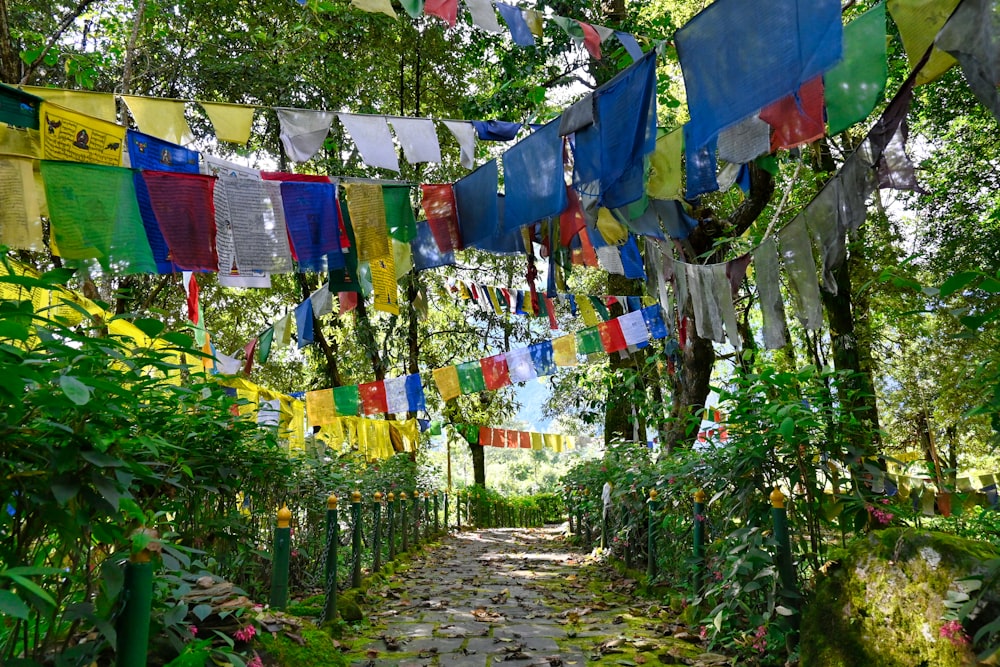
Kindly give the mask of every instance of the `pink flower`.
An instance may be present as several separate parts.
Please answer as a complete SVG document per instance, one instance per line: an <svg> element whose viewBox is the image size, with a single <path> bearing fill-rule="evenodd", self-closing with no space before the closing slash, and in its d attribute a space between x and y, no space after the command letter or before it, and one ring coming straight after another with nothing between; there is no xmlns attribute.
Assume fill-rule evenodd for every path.
<svg viewBox="0 0 1000 667"><path fill-rule="evenodd" d="M190 625L188 629L192 636L197 636L198 632L198 627L194 625Z"/></svg>
<svg viewBox="0 0 1000 667"><path fill-rule="evenodd" d="M247 667L263 667L263 662L259 655L255 654L251 660L247 662Z"/></svg>
<svg viewBox="0 0 1000 667"><path fill-rule="evenodd" d="M968 645L969 639L965 632L963 627L958 620L950 620L943 625L939 630L939 636L946 638L954 645L958 647Z"/></svg>
<svg viewBox="0 0 1000 667"><path fill-rule="evenodd" d="M256 628L252 625L248 625L234 632L234 638L239 641L246 642L251 641L256 634Z"/></svg>
<svg viewBox="0 0 1000 667"><path fill-rule="evenodd" d="M702 626L700 627L699 634L700 639L705 640L707 637L708 633L707 626Z"/></svg>
<svg viewBox="0 0 1000 667"><path fill-rule="evenodd" d="M696 522L700 523L705 521L705 516L701 514L695 514L694 518Z"/></svg>

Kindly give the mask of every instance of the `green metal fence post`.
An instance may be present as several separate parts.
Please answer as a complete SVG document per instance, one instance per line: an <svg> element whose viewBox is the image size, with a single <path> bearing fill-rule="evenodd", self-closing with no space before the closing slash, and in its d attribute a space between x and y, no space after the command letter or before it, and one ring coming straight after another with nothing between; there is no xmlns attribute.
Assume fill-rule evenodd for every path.
<svg viewBox="0 0 1000 667"><path fill-rule="evenodd" d="M412 495L413 515L413 545L416 549L420 542L422 522L421 521L421 514L422 510L421 505L421 499L420 492L415 490Z"/></svg>
<svg viewBox="0 0 1000 667"><path fill-rule="evenodd" d="M799 623L799 601L800 595L797 588L795 567L792 558L785 503L786 498L779 489L775 488L771 493L769 497L772 507L772 516L775 540L777 544L777 551L776 555L779 574L782 585L781 597L792 614L788 617L788 621L794 631L798 631ZM797 642L797 632L792 632L786 639L789 648L793 648Z"/></svg>
<svg viewBox="0 0 1000 667"><path fill-rule="evenodd" d="M389 492L387 499L387 536L389 547L388 557L390 561L394 561L396 557L396 500L394 492Z"/></svg>
<svg viewBox="0 0 1000 667"><path fill-rule="evenodd" d="M373 497L373 520L374 526L372 548L373 554L372 573L378 573L381 568L382 533L381 510L383 496L381 492L376 492Z"/></svg>
<svg viewBox="0 0 1000 667"><path fill-rule="evenodd" d="M401 492L399 496L399 517L400 523L401 549L404 553L409 550L408 538L408 526L407 495L405 492Z"/></svg>
<svg viewBox="0 0 1000 667"><path fill-rule="evenodd" d="M450 498L451 494L447 489L443 494L443 525L445 533L450 533L449 522L449 516Z"/></svg>
<svg viewBox="0 0 1000 667"><path fill-rule="evenodd" d="M440 526L439 503L439 492L435 489L433 497L434 532L436 535L440 535Z"/></svg>
<svg viewBox="0 0 1000 667"><path fill-rule="evenodd" d="M705 501L707 497L704 490L700 489L694 493L693 516L693 533L694 545L693 552L695 564L694 581L695 596L700 596L703 591L705 560L704 550L705 542Z"/></svg>
<svg viewBox="0 0 1000 667"><path fill-rule="evenodd" d="M285 504L277 513L277 525L274 538L274 550L272 564L272 577L270 597L270 607L277 610L284 610L287 605L290 552L290 525L291 513Z"/></svg>
<svg viewBox="0 0 1000 667"><path fill-rule="evenodd" d="M462 526L462 515L463 507L462 496L462 492L458 491L456 495L456 531L461 532Z"/></svg>
<svg viewBox="0 0 1000 667"><path fill-rule="evenodd" d="M430 503L430 495L427 491L423 491L423 497L424 513L423 517L424 523L424 540L429 541L431 537Z"/></svg>
<svg viewBox="0 0 1000 667"><path fill-rule="evenodd" d="M336 495L331 494L328 498L327 504L326 547L325 580L325 621L331 621L336 618L337 608L337 552L339 544L339 524L338 499Z"/></svg>
<svg viewBox="0 0 1000 667"><path fill-rule="evenodd" d="M117 622L116 667L146 667L148 655L148 642L150 627L154 567L151 559L152 553L146 548L131 556L125 567L123 588L121 595L125 603ZM150 530L147 534L155 540L158 536L155 531Z"/></svg>
<svg viewBox="0 0 1000 667"><path fill-rule="evenodd" d="M649 493L649 499L647 505L648 512L647 539L647 578L650 582L657 576L656 545L658 512L659 512L658 490L652 488Z"/></svg>
<svg viewBox="0 0 1000 667"><path fill-rule="evenodd" d="M351 501L352 499L351 508L353 524L352 549L352 581L351 586L354 588L360 588L361 584L362 556L362 507L361 501L362 497L360 491L356 490L352 492Z"/></svg>

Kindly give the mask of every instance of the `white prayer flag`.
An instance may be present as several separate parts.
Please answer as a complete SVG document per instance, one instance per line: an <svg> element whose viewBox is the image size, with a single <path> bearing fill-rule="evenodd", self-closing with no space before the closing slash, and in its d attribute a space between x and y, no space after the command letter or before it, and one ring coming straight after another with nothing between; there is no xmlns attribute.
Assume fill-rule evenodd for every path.
<svg viewBox="0 0 1000 667"><path fill-rule="evenodd" d="M625 340L628 345L637 345L648 341L650 335L645 323L642 312L639 309L621 316L618 319Z"/></svg>
<svg viewBox="0 0 1000 667"><path fill-rule="evenodd" d="M384 380L384 384L386 397L387 412L393 414L405 412L409 411L409 405L406 392L406 376L403 376Z"/></svg>
<svg viewBox="0 0 1000 667"><path fill-rule="evenodd" d="M291 160L297 162L303 162L309 160L322 146L329 132L330 127L336 114L329 111L307 110L284 108L275 108L281 126L280 137L286 153Z"/></svg>
<svg viewBox="0 0 1000 667"><path fill-rule="evenodd" d="M330 292L328 283L325 283L309 297L312 303L314 316L318 317L332 312L332 295Z"/></svg>
<svg viewBox="0 0 1000 667"><path fill-rule="evenodd" d="M442 121L458 142L460 146L460 164L468 169L472 169L475 165L475 152L476 130L472 123L467 121Z"/></svg>
<svg viewBox="0 0 1000 667"><path fill-rule="evenodd" d="M507 352L505 355L511 382L525 382L537 378L537 374L532 361L529 348L520 348Z"/></svg>
<svg viewBox="0 0 1000 667"><path fill-rule="evenodd" d="M260 170L243 165L238 164L227 160L203 153L200 168L201 173L205 175L220 176L230 176L244 178L261 179Z"/></svg>
<svg viewBox="0 0 1000 667"><path fill-rule="evenodd" d="M424 162L441 163L441 154L435 126L432 120L421 118L393 118L390 122L403 150L404 156L408 163L413 164Z"/></svg>
<svg viewBox="0 0 1000 667"><path fill-rule="evenodd" d="M496 13L490 0L465 0L466 5L470 12L474 24L483 29L491 32L500 33L502 29L496 17Z"/></svg>
<svg viewBox="0 0 1000 667"><path fill-rule="evenodd" d="M337 116L350 135L357 147L365 164L398 172L399 168L398 159L390 131L384 116L369 116L341 113Z"/></svg>

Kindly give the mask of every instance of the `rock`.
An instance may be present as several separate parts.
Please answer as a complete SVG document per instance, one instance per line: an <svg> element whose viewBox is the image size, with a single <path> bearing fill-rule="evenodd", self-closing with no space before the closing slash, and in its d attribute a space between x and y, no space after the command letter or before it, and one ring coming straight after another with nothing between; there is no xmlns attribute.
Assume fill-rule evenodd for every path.
<svg viewBox="0 0 1000 667"><path fill-rule="evenodd" d="M815 592L803 610L801 630L801 664L829 667L849 667L857 665L879 665L885 667L910 667L917 665L944 667L975 664L975 656L968 642L961 637L950 639L941 630L948 591L960 591L959 581L985 572L985 563L998 556L989 544L965 540L951 535L905 528L893 528L874 532L854 542L817 576ZM1000 611L1000 591L996 591L990 608L977 610L982 619L995 618ZM974 635L974 628L968 627L964 631Z"/></svg>
<svg viewBox="0 0 1000 667"><path fill-rule="evenodd" d="M340 598L337 602L337 610L342 620L349 622L355 622L363 619L364 615L358 603L352 599L348 598Z"/></svg>

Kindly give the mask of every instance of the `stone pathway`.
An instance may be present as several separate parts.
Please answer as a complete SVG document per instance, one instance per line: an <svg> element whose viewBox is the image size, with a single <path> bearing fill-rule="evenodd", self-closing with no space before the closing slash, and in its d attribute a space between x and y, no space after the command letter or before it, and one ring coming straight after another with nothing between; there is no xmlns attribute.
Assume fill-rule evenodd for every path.
<svg viewBox="0 0 1000 667"><path fill-rule="evenodd" d="M696 639L665 619L671 616L662 609L634 596L635 582L624 579L597 582L580 576L581 556L569 550L557 529L496 529L462 533L445 537L440 545L414 557L409 568L393 576L389 585L369 591L368 599L378 601L367 613L372 626L347 655L353 667L423 667L433 665L457 667L489 667L503 664L545 667L597 664L729 664L723 657L704 654Z"/></svg>

